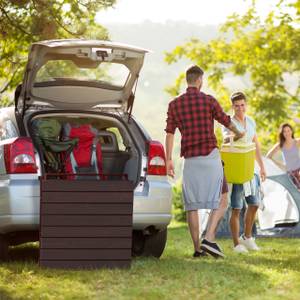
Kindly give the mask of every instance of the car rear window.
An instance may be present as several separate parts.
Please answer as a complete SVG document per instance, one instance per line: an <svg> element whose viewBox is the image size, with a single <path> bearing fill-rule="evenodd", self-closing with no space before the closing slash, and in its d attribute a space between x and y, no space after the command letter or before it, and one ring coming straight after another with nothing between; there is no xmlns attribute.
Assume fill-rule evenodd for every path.
<svg viewBox="0 0 300 300"><path fill-rule="evenodd" d="M86 82L94 83L100 87L107 86L109 89L109 86L122 88L125 84L130 73L128 68L122 64L107 62L97 62L92 66L88 63L86 67L82 65L79 66L71 60L50 60L38 70L35 79L35 85L38 86L42 83L55 83L69 85L67 84L74 85Z"/></svg>
<svg viewBox="0 0 300 300"><path fill-rule="evenodd" d="M106 129L108 131L113 133L116 137L118 145L118 149L121 151L125 151L126 149L125 143L121 134L118 128L114 127L110 127Z"/></svg>

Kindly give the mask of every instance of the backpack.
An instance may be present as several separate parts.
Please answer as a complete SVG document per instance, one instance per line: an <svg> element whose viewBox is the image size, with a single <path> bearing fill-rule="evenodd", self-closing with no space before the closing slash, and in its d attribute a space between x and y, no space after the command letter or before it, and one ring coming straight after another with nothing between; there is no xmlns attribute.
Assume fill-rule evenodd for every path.
<svg viewBox="0 0 300 300"><path fill-rule="evenodd" d="M65 172L69 174L75 174L77 175L71 175L67 177L70 179L87 179L94 178L96 177L90 176L78 176L77 174L97 174L96 178L99 179L99 173L102 174L102 155L101 146L98 139L98 131L89 124L76 125L72 125L68 123L63 126L63 138L68 140L77 139L78 141L77 145L73 149L69 156L66 158L65 165Z"/></svg>
<svg viewBox="0 0 300 300"><path fill-rule="evenodd" d="M62 128L61 124L56 119L52 118L43 118L34 120L32 124L34 133L34 140L38 147L43 163L44 168L47 173L59 173L64 172L64 161L72 151L78 141L76 139L61 141L60 136Z"/></svg>

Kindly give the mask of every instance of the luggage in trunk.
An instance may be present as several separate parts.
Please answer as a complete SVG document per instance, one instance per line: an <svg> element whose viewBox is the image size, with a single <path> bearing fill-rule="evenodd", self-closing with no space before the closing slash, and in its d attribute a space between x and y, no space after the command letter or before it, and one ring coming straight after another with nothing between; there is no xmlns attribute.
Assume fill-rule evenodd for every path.
<svg viewBox="0 0 300 300"><path fill-rule="evenodd" d="M131 263L132 233L133 191L134 187L131 181L125 180L103 181L94 179L84 180L71 180L55 179L51 176L44 175L40 179L41 194L40 217L40 251L39 262L40 266L54 268L74 268L129 267Z"/></svg>

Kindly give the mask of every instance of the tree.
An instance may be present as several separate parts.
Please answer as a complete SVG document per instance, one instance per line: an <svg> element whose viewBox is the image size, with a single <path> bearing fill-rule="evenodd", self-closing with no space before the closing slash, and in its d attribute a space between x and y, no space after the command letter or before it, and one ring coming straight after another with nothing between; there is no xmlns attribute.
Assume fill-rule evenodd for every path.
<svg viewBox="0 0 300 300"><path fill-rule="evenodd" d="M165 59L170 64L185 58L203 67L208 73L208 81L210 86L216 93L219 100L228 110L229 104L229 94L234 91L225 84L227 76L240 76L247 84L244 90L248 96L251 112L255 117L260 131L263 135L265 145L275 138L279 124L294 117L299 116L300 88L299 74L300 68L300 0L277 0L275 9L264 19L258 16L256 9L256 1L252 1L250 8L244 15L235 14L229 17L224 25L220 29L221 33L219 37L205 44L194 38L185 44L175 48L171 53L167 53ZM169 94L177 94L182 83L182 74L177 80L174 86L168 89ZM293 82L293 88L286 81Z"/></svg>
<svg viewBox="0 0 300 300"><path fill-rule="evenodd" d="M83 38L108 39L108 33L106 29L100 25L96 24L95 19L97 11L112 6L117 0L23 0L0 0L0 85L0 93L2 105L9 104L7 93L15 88L17 84L21 82L24 68L27 58L29 47L32 42L49 39L64 38Z"/></svg>

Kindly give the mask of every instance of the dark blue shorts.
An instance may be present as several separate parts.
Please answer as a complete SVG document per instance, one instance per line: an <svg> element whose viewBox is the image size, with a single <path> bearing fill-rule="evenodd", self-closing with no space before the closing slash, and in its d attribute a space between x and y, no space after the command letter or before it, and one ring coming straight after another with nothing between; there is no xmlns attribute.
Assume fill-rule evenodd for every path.
<svg viewBox="0 0 300 300"><path fill-rule="evenodd" d="M244 205L244 201L246 201L247 205L259 206L260 202L259 190L260 184L259 178L255 173L256 191L256 196L252 195L245 197L244 193L244 189L242 184L233 184L232 188L231 199L231 207L234 209L242 209Z"/></svg>

